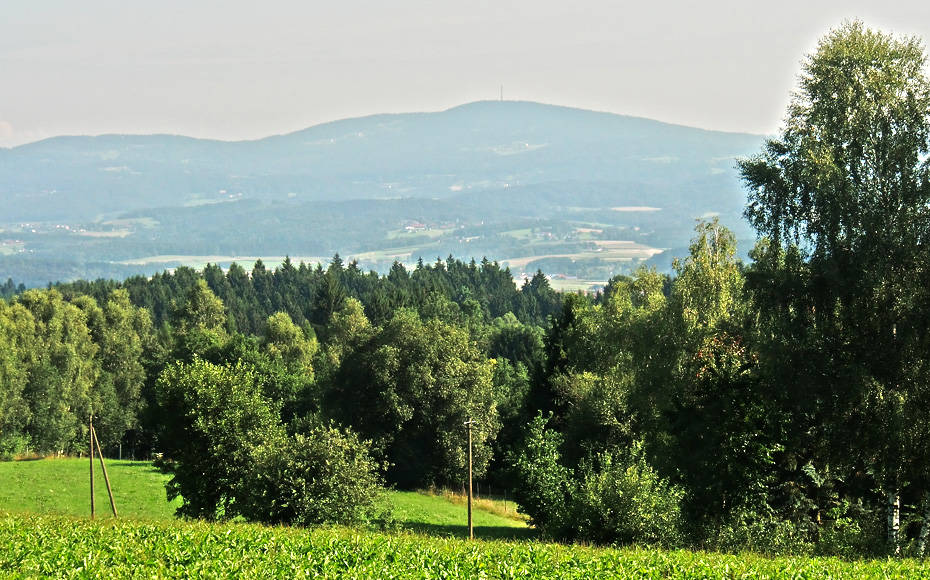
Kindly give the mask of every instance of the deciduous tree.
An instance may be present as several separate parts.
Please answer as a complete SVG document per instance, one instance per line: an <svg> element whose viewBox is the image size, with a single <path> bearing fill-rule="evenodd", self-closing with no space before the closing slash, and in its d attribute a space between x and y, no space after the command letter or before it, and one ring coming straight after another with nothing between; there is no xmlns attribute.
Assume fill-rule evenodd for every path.
<svg viewBox="0 0 930 580"><path fill-rule="evenodd" d="M811 321L822 346L821 384L833 408L820 410L824 419L832 422L835 440L848 444L838 452L856 457L872 466L889 497L889 543L898 544L895 522L899 491L905 483L919 481L926 490L927 450L915 439L913 426L925 421L930 377L923 361L930 347L927 319L930 305L930 84L925 73L926 56L917 38L901 38L871 30L859 22L846 22L821 40L815 52L807 58L781 135L767 141L761 154L739 162L740 173L749 190L748 218L767 241L759 258L776 265L778 255L796 245L801 259L791 286L782 285L773 307L788 304L786 315Z"/></svg>

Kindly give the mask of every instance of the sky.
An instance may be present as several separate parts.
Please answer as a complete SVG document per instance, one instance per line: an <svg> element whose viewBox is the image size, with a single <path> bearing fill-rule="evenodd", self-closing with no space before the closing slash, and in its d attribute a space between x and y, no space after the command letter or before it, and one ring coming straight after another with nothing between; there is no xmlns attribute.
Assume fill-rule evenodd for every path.
<svg viewBox="0 0 930 580"><path fill-rule="evenodd" d="M0 10L0 147L10 147L58 135L137 134L164 133L225 140L257 139L331 121L374 114L439 111L477 100L522 100L609 112L716 130L773 135L780 127L804 57L815 50L817 41L845 19L859 19L872 28L930 40L930 3L917 0L780 0L631 1L603 0L254 0L3 0Z"/></svg>

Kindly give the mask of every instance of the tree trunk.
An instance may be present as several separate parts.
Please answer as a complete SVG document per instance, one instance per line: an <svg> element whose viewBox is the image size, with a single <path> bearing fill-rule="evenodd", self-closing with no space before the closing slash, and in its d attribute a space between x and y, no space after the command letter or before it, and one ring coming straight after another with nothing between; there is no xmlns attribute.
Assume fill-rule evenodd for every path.
<svg viewBox="0 0 930 580"><path fill-rule="evenodd" d="M900 500L899 491L896 484L887 488L887 543L892 554L896 556L900 556L899 528L900 530Z"/></svg>

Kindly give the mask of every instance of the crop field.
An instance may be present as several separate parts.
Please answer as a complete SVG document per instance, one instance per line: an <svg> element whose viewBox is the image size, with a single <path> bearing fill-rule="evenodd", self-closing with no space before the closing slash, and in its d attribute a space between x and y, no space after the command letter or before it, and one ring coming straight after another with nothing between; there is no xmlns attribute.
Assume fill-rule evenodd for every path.
<svg viewBox="0 0 930 580"><path fill-rule="evenodd" d="M736 556L695 552L600 548L524 542L480 541L430 537L411 533L391 533L334 528L303 529L237 524L78 519L60 516L0 515L0 576L13 577L110 578L229 577L256 578L424 578L578 579L621 578L633 579L688 578L798 578L811 579L930 578L930 566L913 560L846 562L833 559L775 558L747 555Z"/></svg>

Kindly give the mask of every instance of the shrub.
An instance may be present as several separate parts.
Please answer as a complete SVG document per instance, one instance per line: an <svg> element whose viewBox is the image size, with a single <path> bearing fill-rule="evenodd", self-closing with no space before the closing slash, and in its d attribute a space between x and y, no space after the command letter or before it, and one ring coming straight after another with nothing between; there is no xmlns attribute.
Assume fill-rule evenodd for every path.
<svg viewBox="0 0 930 580"><path fill-rule="evenodd" d="M549 419L539 416L530 425L525 443L520 452L512 461L518 484L515 497L523 512L530 517L530 522L548 536L559 539L588 541L598 543L630 543L674 545L680 542L682 491L661 478L647 462L639 444L628 451L613 450L583 461L577 470L573 471L561 463L559 448L561 435L545 427Z"/></svg>
<svg viewBox="0 0 930 580"><path fill-rule="evenodd" d="M317 426L302 434L279 438L258 447L253 451L254 465L252 475L247 485L250 491L242 513L248 519L265 523L307 526L319 524L337 524L350 525L371 520L379 515L377 509L383 494L377 465L369 455L370 442L361 442L354 433L331 427Z"/></svg>
<svg viewBox="0 0 930 580"><path fill-rule="evenodd" d="M596 461L584 461L579 470L579 480L571 500L571 526L577 539L599 543L676 545L680 542L681 512L680 506L683 492L660 477L644 458L640 444L630 450L607 452L598 456Z"/></svg>
<svg viewBox="0 0 930 580"><path fill-rule="evenodd" d="M260 379L247 365L218 366L196 358L192 364L179 363L164 369L157 383L158 402L163 418L159 440L166 459L159 467L173 476L167 485L168 499L182 497L183 503L177 510L179 516L210 519L229 519L241 514L244 478L251 470L251 451L254 446L277 437L281 431L276 410L271 403L262 397Z"/></svg>
<svg viewBox="0 0 930 580"><path fill-rule="evenodd" d="M167 485L169 500L179 496L184 500L177 515L215 520L241 516L253 521L304 526L325 523L349 524L372 518L381 492L377 466L369 455L369 443L360 441L355 434L330 427L310 426L303 434L287 435L280 421L277 406L262 396L262 379L249 365L218 366L195 357L191 364L179 363L166 369L158 380L159 404L164 418L160 438L166 458L157 465L173 476Z"/></svg>
<svg viewBox="0 0 930 580"><path fill-rule="evenodd" d="M810 555L813 548L810 538L811 531L807 525L782 519L769 515L761 515L750 513L740 513L725 523L707 529L705 533L707 540L703 548L726 553L736 553L750 552L769 555Z"/></svg>
<svg viewBox="0 0 930 580"><path fill-rule="evenodd" d="M515 478L518 483L514 492L515 501L521 508L521 512L529 516L531 524L550 537L560 537L564 535L562 528L567 524L567 506L571 491L571 471L560 463L559 445L562 439L555 431L546 429L548 418L539 415L530 424L524 444L519 451L510 461L513 466Z"/></svg>

